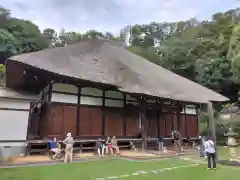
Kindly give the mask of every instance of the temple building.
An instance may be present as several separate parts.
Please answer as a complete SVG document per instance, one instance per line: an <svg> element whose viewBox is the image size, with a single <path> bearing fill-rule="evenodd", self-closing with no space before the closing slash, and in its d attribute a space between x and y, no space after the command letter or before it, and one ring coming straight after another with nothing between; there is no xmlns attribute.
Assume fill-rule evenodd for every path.
<svg viewBox="0 0 240 180"><path fill-rule="evenodd" d="M119 138L142 138L142 142L149 138L159 138L170 137L172 129L178 129L181 133L183 137L193 136L198 136L198 127L197 110L199 105L207 103L208 101L215 102L227 101L228 99L217 93L191 81L173 73L138 56L130 52L120 44L106 40L90 40L75 44L16 56L12 57L6 61L6 84L8 91L23 92L28 93L31 98L20 96L17 99L30 104L24 110L25 114L17 113L12 117L10 113L6 116L8 104L7 100L1 101L0 116L0 143L11 143L11 146L15 146L14 143L38 140L45 140L55 136L60 139L65 137L66 133L71 132L75 139L81 140L96 139L97 137L116 136ZM10 97L4 97L6 100ZM18 109L23 107L19 105Z"/></svg>

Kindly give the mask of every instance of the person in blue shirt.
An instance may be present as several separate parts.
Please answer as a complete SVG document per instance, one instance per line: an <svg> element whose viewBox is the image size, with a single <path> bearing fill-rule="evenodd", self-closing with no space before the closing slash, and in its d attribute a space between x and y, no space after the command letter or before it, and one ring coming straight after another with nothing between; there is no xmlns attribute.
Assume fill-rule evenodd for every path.
<svg viewBox="0 0 240 180"><path fill-rule="evenodd" d="M54 153L53 154L52 158L55 159L56 159L56 156L59 155L60 151L61 153L61 148L59 142L58 144L57 140L55 136L51 141L48 142L50 151Z"/></svg>

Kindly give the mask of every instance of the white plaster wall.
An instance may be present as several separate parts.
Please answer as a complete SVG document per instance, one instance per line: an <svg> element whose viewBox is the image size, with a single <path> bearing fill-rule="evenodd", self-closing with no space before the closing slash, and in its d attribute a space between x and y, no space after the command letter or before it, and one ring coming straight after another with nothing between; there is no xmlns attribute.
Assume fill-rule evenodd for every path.
<svg viewBox="0 0 240 180"><path fill-rule="evenodd" d="M57 102L70 103L77 104L78 102L78 96L76 95L63 94L57 93L52 93L51 100L53 102Z"/></svg>
<svg viewBox="0 0 240 180"><path fill-rule="evenodd" d="M124 107L124 101L123 100L119 100L105 99L105 106L114 107Z"/></svg>
<svg viewBox="0 0 240 180"><path fill-rule="evenodd" d="M129 95L126 95L126 100L138 101L137 100L137 99Z"/></svg>
<svg viewBox="0 0 240 180"><path fill-rule="evenodd" d="M114 91L106 91L105 93L105 97L114 98L121 99L125 98L124 97L123 93Z"/></svg>
<svg viewBox="0 0 240 180"><path fill-rule="evenodd" d="M77 95L78 91L78 87L73 85L66 84L60 83L55 83L54 85L53 83L52 90L54 91L67 92L72 93L76 93Z"/></svg>
<svg viewBox="0 0 240 180"><path fill-rule="evenodd" d="M102 106L102 98L98 98L83 96L81 96L80 104L87 105L93 105Z"/></svg>
<svg viewBox="0 0 240 180"><path fill-rule="evenodd" d="M126 101L126 104L138 105L139 103L138 102L130 101Z"/></svg>
<svg viewBox="0 0 240 180"><path fill-rule="evenodd" d="M0 110L0 140L26 140L27 130L28 125L29 111L25 111L7 110Z"/></svg>
<svg viewBox="0 0 240 180"><path fill-rule="evenodd" d="M5 108L18 109L29 110L30 108L30 103L27 101L12 99L6 99L0 98L0 108Z"/></svg>
<svg viewBox="0 0 240 180"><path fill-rule="evenodd" d="M103 94L103 91L99 89L95 88L90 88L86 87L81 89L81 94L86 95L97 96L101 96L102 98Z"/></svg>
<svg viewBox="0 0 240 180"><path fill-rule="evenodd" d="M186 114L190 114L195 115L197 114L196 109L191 108L187 108L185 109L186 113ZM183 111L180 113L184 113L184 109Z"/></svg>

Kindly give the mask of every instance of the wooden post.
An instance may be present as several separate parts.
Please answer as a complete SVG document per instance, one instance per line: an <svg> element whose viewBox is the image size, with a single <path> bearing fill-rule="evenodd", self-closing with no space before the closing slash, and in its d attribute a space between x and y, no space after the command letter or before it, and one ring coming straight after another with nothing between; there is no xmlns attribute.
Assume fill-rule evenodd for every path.
<svg viewBox="0 0 240 180"><path fill-rule="evenodd" d="M214 113L212 103L209 101L207 104L207 109L210 122L210 127L211 135L216 145L217 142L216 135L216 126L214 118ZM217 158L217 149L216 151L216 160Z"/></svg>
<svg viewBox="0 0 240 180"><path fill-rule="evenodd" d="M144 101L142 99L138 102L140 103L139 118L139 119L141 123L141 129L142 145L142 151L145 151L147 147L147 141L146 126L146 117L145 115L146 111L146 107Z"/></svg>
<svg viewBox="0 0 240 180"><path fill-rule="evenodd" d="M215 142L216 142L216 132L215 123L214 116L213 107L211 102L208 102L207 107L208 114L210 122L210 129L211 135Z"/></svg>

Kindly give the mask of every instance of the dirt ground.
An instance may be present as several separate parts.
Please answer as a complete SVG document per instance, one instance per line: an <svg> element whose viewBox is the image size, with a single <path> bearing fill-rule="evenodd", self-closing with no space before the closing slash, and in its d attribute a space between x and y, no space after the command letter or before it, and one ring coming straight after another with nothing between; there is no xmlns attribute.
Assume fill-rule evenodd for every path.
<svg viewBox="0 0 240 180"><path fill-rule="evenodd" d="M170 149L167 153L164 153L156 151L149 151L145 152L139 151L133 151L128 150L124 151L121 151L120 153L120 157L133 158L160 158L171 157L176 156L175 151L171 151ZM12 164L29 163L36 163L47 162L51 162L54 160L51 160L49 156L43 155L33 155L31 156L21 157L17 157L9 158L8 162L6 162ZM74 159L85 159L97 157L96 154L89 152L91 153L82 153L74 154L73 160ZM189 154L190 151L186 151L185 154Z"/></svg>

